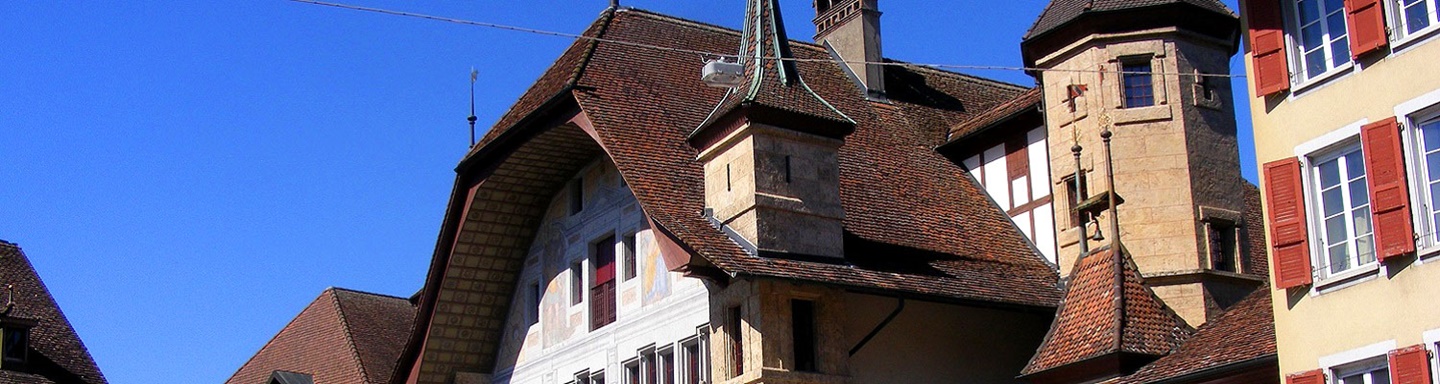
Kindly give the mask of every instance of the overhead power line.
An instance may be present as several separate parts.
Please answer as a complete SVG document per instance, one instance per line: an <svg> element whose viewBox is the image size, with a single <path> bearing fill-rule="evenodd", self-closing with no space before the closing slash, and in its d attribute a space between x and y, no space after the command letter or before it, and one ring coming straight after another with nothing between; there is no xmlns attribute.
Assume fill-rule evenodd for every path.
<svg viewBox="0 0 1440 384"><path fill-rule="evenodd" d="M615 44L655 50L695 55L702 57L716 57L738 59L738 55L685 48L669 47L646 43L560 32L487 22L469 20L411 12L313 0L287 0L292 2L316 5L396 16L406 17L541 35ZM1224 78L1244 78L1244 75L1229 74L1155 72L1134 72L1091 69L1071 69L1012 66L929 63L855 61L845 60L844 63L904 67L914 67L938 69L1015 71L1078 73L1145 74L1165 76L1194 76ZM832 59L785 58L770 56L760 57L765 60L782 60L796 62L838 62Z"/></svg>

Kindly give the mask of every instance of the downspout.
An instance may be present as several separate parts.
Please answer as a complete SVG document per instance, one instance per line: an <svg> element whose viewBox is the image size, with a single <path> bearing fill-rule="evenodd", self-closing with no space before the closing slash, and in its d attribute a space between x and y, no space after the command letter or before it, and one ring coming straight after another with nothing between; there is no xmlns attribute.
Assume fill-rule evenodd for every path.
<svg viewBox="0 0 1440 384"><path fill-rule="evenodd" d="M873 339L881 331L901 313L905 307L906 300L901 296L898 300L896 308L881 322L856 345L849 351L849 356L853 356Z"/></svg>

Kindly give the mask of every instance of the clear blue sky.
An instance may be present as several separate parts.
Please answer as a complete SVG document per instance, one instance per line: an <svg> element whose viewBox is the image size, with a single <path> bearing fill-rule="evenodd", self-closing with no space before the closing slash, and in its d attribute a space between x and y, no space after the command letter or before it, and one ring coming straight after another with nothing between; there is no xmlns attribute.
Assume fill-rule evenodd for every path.
<svg viewBox="0 0 1440 384"><path fill-rule="evenodd" d="M222 382L328 285L407 297L421 287L458 162L467 145L468 73L472 66L481 72L477 95L481 134L571 42L566 39L337 9L277 0L178 2L172 1L0 1L0 238L22 245L111 383ZM1018 40L1046 3L1042 0L941 2L910 0L881 0L886 56L914 62L1019 66ZM582 31L609 2L605 0L567 1L352 0L348 3L575 33ZM740 25L744 1L623 1L624 4L726 26ZM812 34L810 0L784 0L783 5L791 37L805 40ZM1255 180L1247 110L1240 110L1245 177ZM1034 81L1020 72L978 71L973 74L1029 85Z"/></svg>

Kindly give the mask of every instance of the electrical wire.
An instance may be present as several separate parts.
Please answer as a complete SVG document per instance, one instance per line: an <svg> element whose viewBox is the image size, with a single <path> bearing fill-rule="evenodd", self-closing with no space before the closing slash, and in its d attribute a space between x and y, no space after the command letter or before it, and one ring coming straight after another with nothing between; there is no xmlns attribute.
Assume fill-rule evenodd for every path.
<svg viewBox="0 0 1440 384"><path fill-rule="evenodd" d="M577 34L536 29L503 24L469 20L411 12L353 5L315 0L286 0L293 2L389 15L407 17L541 35L615 44L662 51L732 59L738 59L738 55L683 48L669 47L645 43ZM844 60L839 63L919 68L967 70L1021 71L1036 72L1083 73L1146 74L1164 76L1186 76L1228 78L1245 78L1244 74L1227 74L1121 71L1111 70L1046 68L1015 66L946 64L938 63L879 62ZM833 59L812 59L785 57L764 56L760 60L782 60L794 62L838 62Z"/></svg>

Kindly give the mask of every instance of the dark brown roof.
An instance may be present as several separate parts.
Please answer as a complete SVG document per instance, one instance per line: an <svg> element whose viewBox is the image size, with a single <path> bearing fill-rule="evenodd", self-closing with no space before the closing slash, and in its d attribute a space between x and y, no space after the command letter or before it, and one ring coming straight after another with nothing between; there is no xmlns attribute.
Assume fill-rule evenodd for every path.
<svg viewBox="0 0 1440 384"><path fill-rule="evenodd" d="M0 370L0 383L83 383L98 384L107 383L105 378L23 252L17 245L0 240L0 286L8 284L14 286L14 307L4 317L23 319L37 322L30 331L30 361L18 370Z"/></svg>
<svg viewBox="0 0 1440 384"><path fill-rule="evenodd" d="M1078 260L1066 289L1066 293L1050 329L1037 352L1022 371L1022 375L1032 375L1108 355L1126 354L1159 357L1170 353L1189 337L1193 330L1144 284L1137 269L1127 254L1114 252L1108 247L1094 251Z"/></svg>
<svg viewBox="0 0 1440 384"><path fill-rule="evenodd" d="M1233 16L1234 12L1218 0L1052 0L1042 12L1025 36L1026 40L1042 35L1080 18L1085 14L1129 10L1155 6L1175 4L1189 4L1214 12Z"/></svg>
<svg viewBox="0 0 1440 384"><path fill-rule="evenodd" d="M414 308L407 299L336 288L326 290L278 333L233 375L227 382L233 384L265 384L275 370L311 375L319 383L388 383L406 339L414 318Z"/></svg>
<svg viewBox="0 0 1440 384"><path fill-rule="evenodd" d="M1249 259L1244 262L1244 273L1268 279L1269 274L1268 259L1269 255L1266 245L1264 222L1261 199L1261 193L1258 187L1248 182L1243 182L1245 207L1244 218L1244 228L1247 236L1249 250L1248 254Z"/></svg>
<svg viewBox="0 0 1440 384"><path fill-rule="evenodd" d="M796 68L808 87L858 124L840 151L841 192L845 215L847 265L752 257L699 215L704 207L702 164L695 160L698 151L686 143L687 135L700 125L726 94L701 82L695 57L626 45L581 41L572 46L486 135L467 162L495 161L478 154L542 105L556 98L573 97L594 126L601 142L645 210L679 241L719 268L732 273L788 278L870 288L906 291L947 298L1050 308L1058 299L1057 276L963 170L932 150L952 125L1024 93L1024 87L933 69L890 66L886 72L889 104L869 102L835 62L798 62ZM719 52L738 51L739 32L639 10L626 9L607 13L586 31L587 35L664 46ZM791 42L794 56L803 60L831 58L821 46Z"/></svg>
<svg viewBox="0 0 1440 384"><path fill-rule="evenodd" d="M961 140L987 128L1025 112L1038 109L1041 103L1042 91L1038 86L1020 94L1009 100L953 126L949 132L948 140Z"/></svg>
<svg viewBox="0 0 1440 384"><path fill-rule="evenodd" d="M1235 305L1226 313L1200 327L1191 338L1173 353L1150 364L1119 382L1127 384L1151 383L1212 370L1235 366L1250 362L1267 363L1262 359L1272 359L1268 364L1274 365L1273 359L1276 355L1276 342L1269 286L1262 286Z"/></svg>

